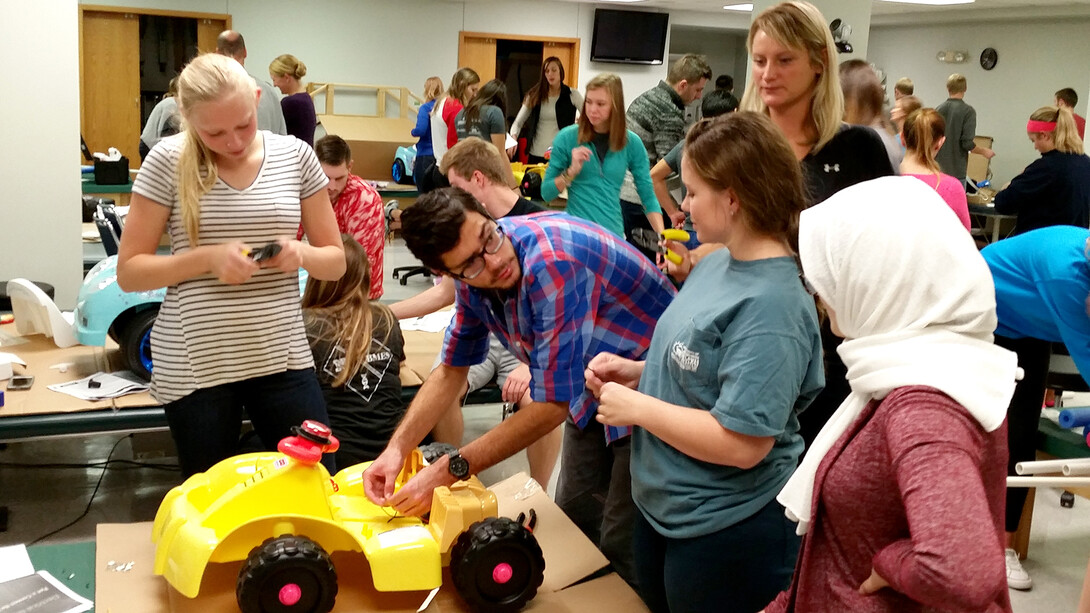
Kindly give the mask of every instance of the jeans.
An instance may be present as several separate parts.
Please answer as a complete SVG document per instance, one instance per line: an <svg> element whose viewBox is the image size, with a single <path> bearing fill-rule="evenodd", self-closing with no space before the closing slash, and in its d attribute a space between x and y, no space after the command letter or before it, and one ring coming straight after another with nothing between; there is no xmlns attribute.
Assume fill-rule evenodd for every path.
<svg viewBox="0 0 1090 613"><path fill-rule="evenodd" d="M692 538L680 539L661 536L640 512L635 514L634 545L637 552L636 567L640 594L653 613L719 613L723 611L751 613L761 610L790 584L800 545L800 538L795 533L795 524L786 518L783 507L773 499L754 515L717 532Z"/></svg>
<svg viewBox="0 0 1090 613"><path fill-rule="evenodd" d="M593 419L584 430L580 430L570 418L564 426L561 467L555 499L558 505L583 533L600 548L618 574L631 585L636 586L632 540L632 524L637 513L632 499L629 466L631 445L628 437L606 446L603 426Z"/></svg>
<svg viewBox="0 0 1090 613"><path fill-rule="evenodd" d="M286 371L198 390L178 400L166 404L164 408L170 431L176 445L183 478L206 470L218 462L238 453L243 410L247 414L265 449L274 450L281 439L291 435L291 427L301 425L304 420L311 419L329 425L325 403L314 369ZM322 462L331 473L335 472L334 454L324 454Z"/></svg>

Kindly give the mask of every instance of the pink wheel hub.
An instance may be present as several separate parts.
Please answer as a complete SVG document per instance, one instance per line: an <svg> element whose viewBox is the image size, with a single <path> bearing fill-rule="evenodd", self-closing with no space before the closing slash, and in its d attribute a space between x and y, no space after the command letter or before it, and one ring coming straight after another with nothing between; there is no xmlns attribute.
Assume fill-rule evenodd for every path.
<svg viewBox="0 0 1090 613"><path fill-rule="evenodd" d="M279 591L278 598L280 603L285 606L292 606L299 602L301 598L301 588L296 584L290 583L283 586Z"/></svg>
<svg viewBox="0 0 1090 613"><path fill-rule="evenodd" d="M493 568L492 577L495 582L499 584L505 584L510 581L513 575L512 567L506 563L500 563Z"/></svg>

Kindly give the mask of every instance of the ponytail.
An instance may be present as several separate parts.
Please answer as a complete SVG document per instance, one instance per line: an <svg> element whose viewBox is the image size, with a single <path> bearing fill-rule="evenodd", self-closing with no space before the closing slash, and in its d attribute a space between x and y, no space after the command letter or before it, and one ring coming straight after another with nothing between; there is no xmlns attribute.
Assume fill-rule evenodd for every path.
<svg viewBox="0 0 1090 613"><path fill-rule="evenodd" d="M1084 144L1078 133L1072 110L1066 107L1062 107L1058 109L1056 121L1057 125L1054 135L1054 144L1057 150L1065 153L1084 154Z"/></svg>
<svg viewBox="0 0 1090 613"><path fill-rule="evenodd" d="M177 165L177 183L179 192L182 218L191 248L199 247L200 199L211 190L218 177L218 170L210 151L192 128L188 127Z"/></svg>
<svg viewBox="0 0 1090 613"><path fill-rule="evenodd" d="M902 130L907 154L939 178L942 174L939 166L935 158L935 145L945 134L945 120L934 108L921 108L909 114L905 119Z"/></svg>

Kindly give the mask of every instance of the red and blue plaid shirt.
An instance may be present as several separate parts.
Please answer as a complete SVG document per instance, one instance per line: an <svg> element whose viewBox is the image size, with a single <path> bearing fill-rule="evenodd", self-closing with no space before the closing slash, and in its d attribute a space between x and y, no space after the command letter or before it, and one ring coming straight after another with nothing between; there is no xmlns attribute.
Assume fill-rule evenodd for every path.
<svg viewBox="0 0 1090 613"><path fill-rule="evenodd" d="M543 213L498 220L513 246L523 271L518 286L508 292L476 289L457 279L457 312L446 334L441 360L450 366L468 366L483 362L487 356L489 332L494 333L512 353L531 368L531 399L540 402L568 402L573 421L582 429L596 416L597 402L585 388L584 371L592 356L607 351L631 359L643 359L649 346L655 324L677 292L669 281L649 260L624 241L599 226L562 213ZM606 427L606 441L611 442L630 434L631 428Z"/></svg>

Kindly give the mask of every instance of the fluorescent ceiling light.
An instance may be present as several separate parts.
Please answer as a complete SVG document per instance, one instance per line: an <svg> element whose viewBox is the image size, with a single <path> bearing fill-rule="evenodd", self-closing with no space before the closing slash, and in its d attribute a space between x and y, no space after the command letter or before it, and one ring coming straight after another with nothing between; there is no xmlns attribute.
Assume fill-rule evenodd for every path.
<svg viewBox="0 0 1090 613"><path fill-rule="evenodd" d="M753 9L753 3L744 3L740 4L726 5L722 9L742 12L751 12Z"/></svg>
<svg viewBox="0 0 1090 613"><path fill-rule="evenodd" d="M880 0L886 2L908 4L937 6L950 5L968 4L976 2L974 0Z"/></svg>
<svg viewBox="0 0 1090 613"><path fill-rule="evenodd" d="M646 1L644 0L598 0L602 2L621 3L633 3ZM971 1L973 0L968 0Z"/></svg>

